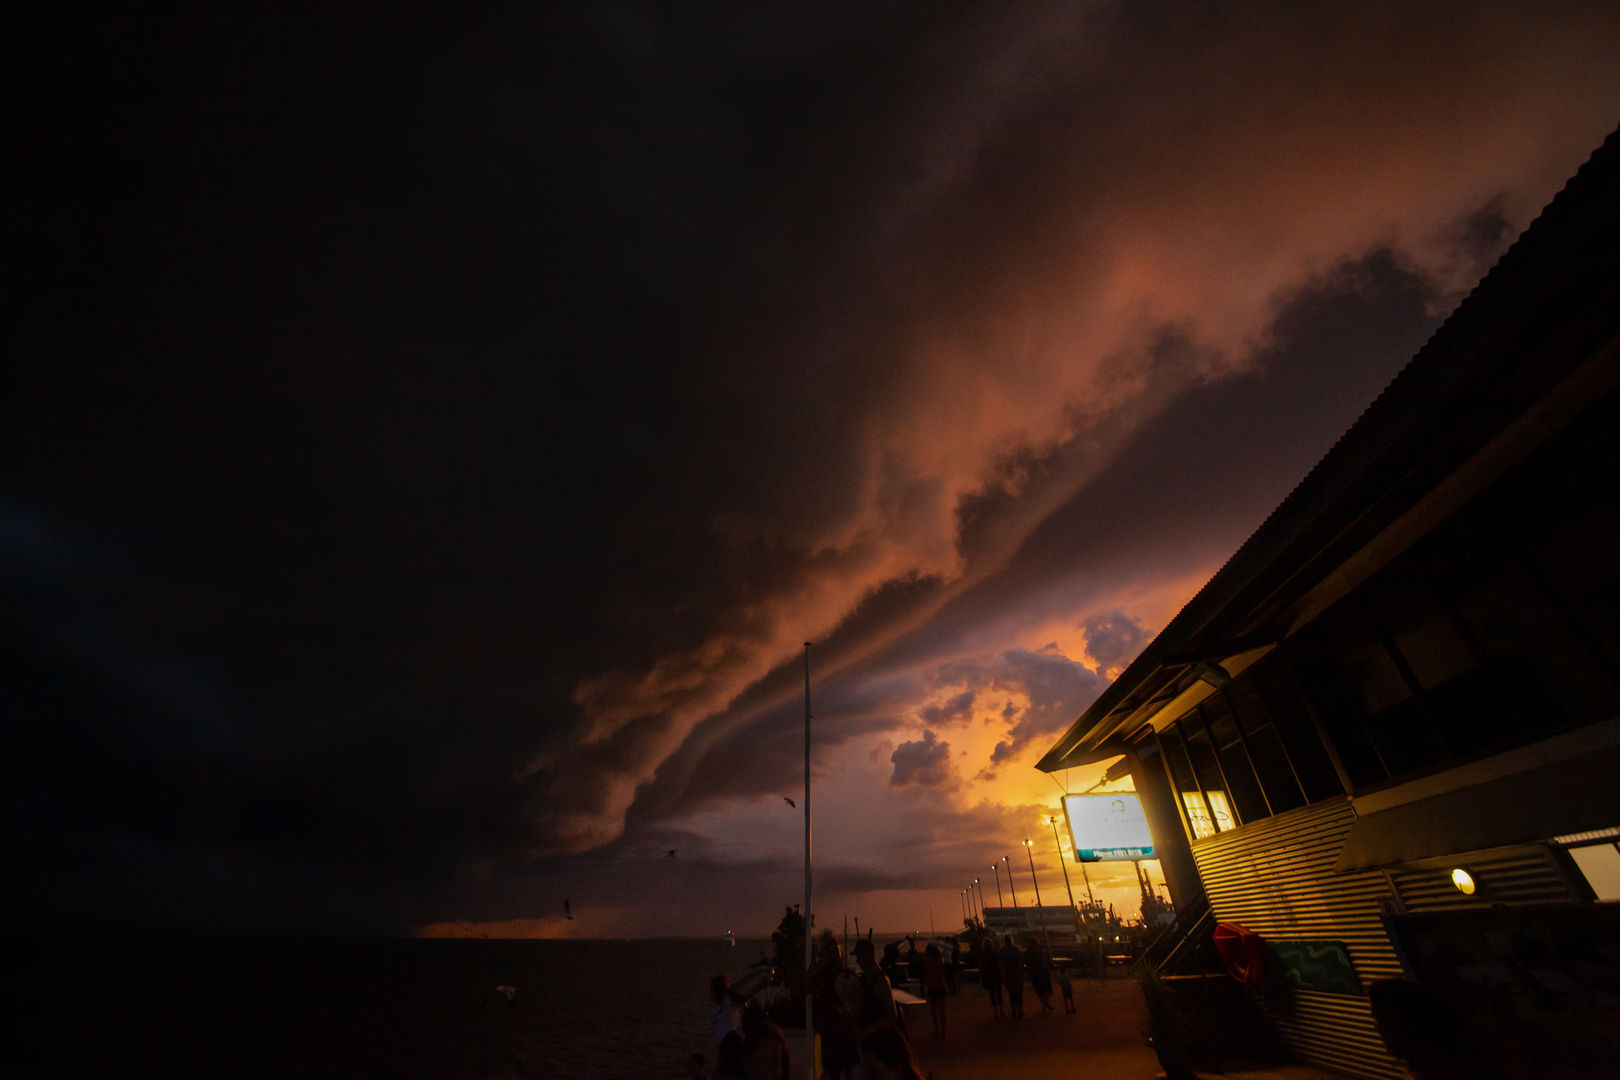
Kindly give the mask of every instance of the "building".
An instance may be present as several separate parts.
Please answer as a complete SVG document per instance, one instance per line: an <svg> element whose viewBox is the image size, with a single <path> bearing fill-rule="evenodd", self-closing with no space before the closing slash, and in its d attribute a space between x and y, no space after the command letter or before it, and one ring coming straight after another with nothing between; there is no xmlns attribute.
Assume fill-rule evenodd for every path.
<svg viewBox="0 0 1620 1080"><path fill-rule="evenodd" d="M1124 756L1143 802L1184 936L1207 935L1216 923L1239 923L1271 943L1292 996L1268 1018L1301 1060L1367 1077L1405 1076L1373 1028L1365 986L1404 974L1473 1009L1498 1009L1506 1054L1545 1045L1548 1073L1619 1059L1620 924L1620 706L1620 132L1602 146L1376 401L1250 538L1038 764L1047 772ZM1574 960L1568 942L1584 942L1590 957ZM1296 963L1307 952L1326 966Z"/></svg>
<svg viewBox="0 0 1620 1080"><path fill-rule="evenodd" d="M1058 905L1039 906L1026 905L1018 907L988 907L983 910L982 921L986 930L994 935L1013 934L1021 946L1028 934L1043 934L1050 940L1072 940L1075 936L1078 916L1075 908Z"/></svg>

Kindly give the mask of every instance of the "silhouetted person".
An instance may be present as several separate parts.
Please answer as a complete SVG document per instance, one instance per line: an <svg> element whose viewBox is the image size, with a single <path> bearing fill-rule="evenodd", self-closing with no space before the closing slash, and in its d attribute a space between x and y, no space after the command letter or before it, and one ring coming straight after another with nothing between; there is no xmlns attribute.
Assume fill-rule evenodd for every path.
<svg viewBox="0 0 1620 1080"><path fill-rule="evenodd" d="M859 966L862 992L861 1003L856 1018L862 1040L879 1028L896 1026L898 1012L889 979L877 962L874 947L870 939L862 939L856 944L855 955Z"/></svg>
<svg viewBox="0 0 1620 1080"><path fill-rule="evenodd" d="M986 938L979 945L979 964L981 984L985 989L993 1009L993 1017L1000 1018L1004 1017L1002 973L998 954L992 939Z"/></svg>
<svg viewBox="0 0 1620 1080"><path fill-rule="evenodd" d="M1006 994L1009 1012L1014 1019L1024 1017L1023 1001L1024 979L1023 955L1014 942L1011 933L1004 935L1004 943L999 952L1002 982Z"/></svg>
<svg viewBox="0 0 1620 1080"><path fill-rule="evenodd" d="M1367 993L1376 1028L1391 1054L1403 1061L1415 1080L1496 1080L1501 1074L1489 1054L1481 1047L1465 1018L1427 987L1402 978L1373 982Z"/></svg>
<svg viewBox="0 0 1620 1080"><path fill-rule="evenodd" d="M930 942L924 951L922 987L929 1006L935 1036L942 1038L946 1035L946 1019L945 1014L947 993L945 968L941 951L938 945Z"/></svg>
<svg viewBox="0 0 1620 1080"><path fill-rule="evenodd" d="M809 974L808 984L814 997L814 1026L822 1041L823 1073L831 1080L847 1080L858 1061L858 1030L853 1013L842 1007L838 992L839 978L848 975L838 940L828 932L822 938L819 955Z"/></svg>
<svg viewBox="0 0 1620 1080"><path fill-rule="evenodd" d="M1043 944L1039 938L1032 935L1024 954L1026 970L1031 988L1041 1003L1042 1013L1053 1011L1050 1002L1052 991L1051 967Z"/></svg>
<svg viewBox="0 0 1620 1080"><path fill-rule="evenodd" d="M1057 968L1055 972L1055 979L1062 996L1065 1014L1072 1014L1077 1011L1074 998L1072 977L1066 968Z"/></svg>

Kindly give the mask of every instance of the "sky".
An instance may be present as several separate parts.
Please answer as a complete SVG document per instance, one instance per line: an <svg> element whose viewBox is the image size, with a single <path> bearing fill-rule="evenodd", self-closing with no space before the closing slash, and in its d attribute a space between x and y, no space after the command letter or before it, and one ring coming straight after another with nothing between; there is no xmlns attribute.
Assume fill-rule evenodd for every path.
<svg viewBox="0 0 1620 1080"><path fill-rule="evenodd" d="M1065 888L1047 817L1105 767L1047 776L1032 764L1303 477L1620 119L1620 10L1610 4L579 5L466 12L244 6L179 15L62 13L13 34L0 421L0 714L4 714L5 916L14 926L123 931L641 936L768 932L802 888L803 646L811 642L816 918L903 930L956 924L964 886L1006 855L1022 903L1032 894L1025 839L1047 904ZM1129 865L1090 868L1098 898L1135 911Z"/></svg>

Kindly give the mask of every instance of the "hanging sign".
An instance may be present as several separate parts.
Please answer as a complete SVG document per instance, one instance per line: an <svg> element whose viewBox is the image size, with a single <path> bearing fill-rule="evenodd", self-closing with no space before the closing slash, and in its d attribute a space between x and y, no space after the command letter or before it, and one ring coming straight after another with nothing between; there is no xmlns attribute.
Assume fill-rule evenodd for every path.
<svg viewBox="0 0 1620 1080"><path fill-rule="evenodd" d="M1081 862L1137 860L1156 858L1155 848L1138 795L1132 791L1108 794L1067 795L1062 801L1076 856Z"/></svg>

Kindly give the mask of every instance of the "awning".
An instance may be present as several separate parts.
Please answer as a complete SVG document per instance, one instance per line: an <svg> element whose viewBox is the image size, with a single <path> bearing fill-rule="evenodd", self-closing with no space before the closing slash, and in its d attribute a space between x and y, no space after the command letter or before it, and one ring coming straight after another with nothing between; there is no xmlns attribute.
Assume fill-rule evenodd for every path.
<svg viewBox="0 0 1620 1080"><path fill-rule="evenodd" d="M1551 837L1620 825L1620 747L1611 747L1360 817L1348 834L1334 870L1341 872L1401 864L1448 855L1543 840Z"/></svg>

